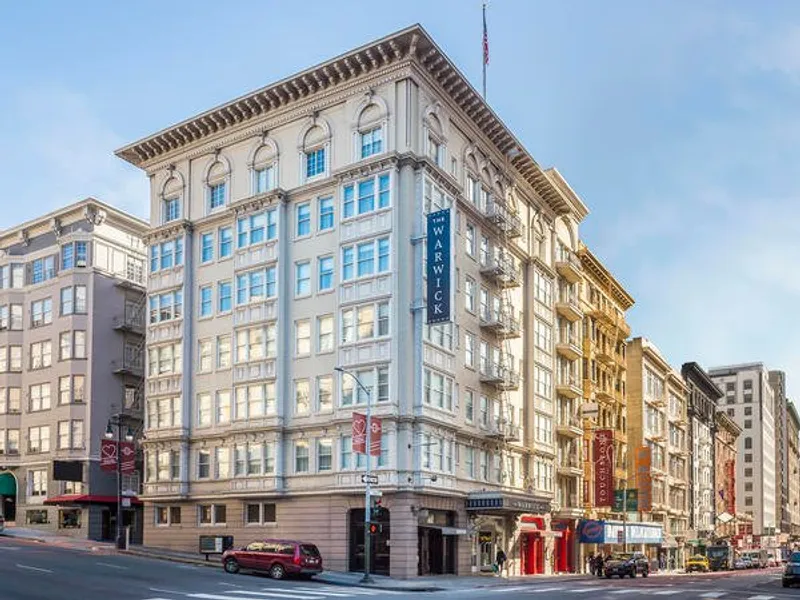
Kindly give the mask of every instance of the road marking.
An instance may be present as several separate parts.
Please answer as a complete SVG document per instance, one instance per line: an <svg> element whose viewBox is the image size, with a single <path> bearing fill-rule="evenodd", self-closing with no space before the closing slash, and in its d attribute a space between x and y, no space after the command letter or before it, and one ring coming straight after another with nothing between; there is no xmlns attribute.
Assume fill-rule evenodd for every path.
<svg viewBox="0 0 800 600"><path fill-rule="evenodd" d="M320 588L310 588L306 587L294 588L293 586L292 591L297 591L302 593L306 593L323 594L326 596L335 597L349 597L353 594L348 593L344 593L340 591L326 591L328 590L316 591Z"/></svg>
<svg viewBox="0 0 800 600"><path fill-rule="evenodd" d="M661 590L663 591L658 591L654 592L654 595L664 596L677 594L681 593L681 590Z"/></svg>
<svg viewBox="0 0 800 600"><path fill-rule="evenodd" d="M319 600L321 596L317 595L313 596L284 593L256 592L252 592L238 590L230 592L237 595L235 596L199 593L200 594L185 594L190 598L196 598L204 600L243 600L239 594L257 595L259 597L286 598L296 600Z"/></svg>
<svg viewBox="0 0 800 600"><path fill-rule="evenodd" d="M53 571L51 570L37 567L19 564L16 564L16 567L23 569L33 570L34 571L48 573L53 573Z"/></svg>
<svg viewBox="0 0 800 600"><path fill-rule="evenodd" d="M154 592L171 594L184 595L186 595L182 592L173 590L158 588L153 587L149 588L149 590Z"/></svg>
<svg viewBox="0 0 800 600"><path fill-rule="evenodd" d="M754 596L752 596L747 599L749 600L773 600L774 596L758 595Z"/></svg>
<svg viewBox="0 0 800 600"><path fill-rule="evenodd" d="M110 563L100 562L96 562L97 565L123 570L128 570L129 567L114 564Z"/></svg>
<svg viewBox="0 0 800 600"><path fill-rule="evenodd" d="M616 595L631 594L635 593L638 594L642 593L640 589L620 589L622 590L618 590L611 592L611 594Z"/></svg>
<svg viewBox="0 0 800 600"><path fill-rule="evenodd" d="M709 592L700 595L701 598L718 598L724 596L728 592Z"/></svg>
<svg viewBox="0 0 800 600"><path fill-rule="evenodd" d="M493 593L502 593L520 591L524 591L528 593L539 593L559 591L565 590L563 586L557 587L543 587L545 588L526 586L515 586L517 587L505 588L498 588L487 590Z"/></svg>
<svg viewBox="0 0 800 600"><path fill-rule="evenodd" d="M235 584L223 582L219 582L219 585L229 587L237 588L241 588L244 587L236 584Z"/></svg>
<svg viewBox="0 0 800 600"><path fill-rule="evenodd" d="M580 594L604 590L607 588L601 587L587 587L589 588L577 589L569 590L570 593L576 593Z"/></svg>

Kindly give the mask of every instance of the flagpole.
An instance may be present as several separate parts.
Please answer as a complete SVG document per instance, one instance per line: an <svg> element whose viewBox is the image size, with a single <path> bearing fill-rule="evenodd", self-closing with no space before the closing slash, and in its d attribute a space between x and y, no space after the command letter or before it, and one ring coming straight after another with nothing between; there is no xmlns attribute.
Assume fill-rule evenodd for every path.
<svg viewBox="0 0 800 600"><path fill-rule="evenodd" d="M486 8L487 4L484 0L483 5L483 29L482 52L482 94L485 101L486 99L486 82L487 74L488 52L488 36L486 20Z"/></svg>

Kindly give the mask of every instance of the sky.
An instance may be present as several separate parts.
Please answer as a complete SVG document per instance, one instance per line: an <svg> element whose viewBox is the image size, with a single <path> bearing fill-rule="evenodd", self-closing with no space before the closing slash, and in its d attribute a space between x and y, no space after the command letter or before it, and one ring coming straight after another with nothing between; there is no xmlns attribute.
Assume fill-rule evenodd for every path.
<svg viewBox="0 0 800 600"><path fill-rule="evenodd" d="M688 360L706 366L755 361L787 371L789 394L800 397L800 321L792 310L800 305L800 279L793 259L800 253L800 142L800 3L795 1L703 0L489 0L488 102L543 167L556 166L592 211L581 226L581 236L637 301L629 316L634 334L650 338L676 368ZM0 41L0 179L6 182L6 200L0 203L0 228L6 228L91 195L147 219L148 193L145 175L115 157L113 150L197 113L409 25L420 22L478 90L481 82L481 0L409 0L379 3L365 0L141 1L130 3L87 0L73 3L50 1L9 4L4 11L4 31Z"/></svg>

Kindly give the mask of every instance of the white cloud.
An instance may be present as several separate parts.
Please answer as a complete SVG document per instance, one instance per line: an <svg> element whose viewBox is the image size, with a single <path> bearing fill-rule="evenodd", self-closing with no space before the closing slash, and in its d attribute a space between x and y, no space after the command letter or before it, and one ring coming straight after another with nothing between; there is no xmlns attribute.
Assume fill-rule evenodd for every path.
<svg viewBox="0 0 800 600"><path fill-rule="evenodd" d="M9 210L4 210L0 219L0 226L7 227L84 198L92 196L145 219L149 212L147 176L115 157L112 151L124 144L124 140L97 117L85 96L71 90L55 87L40 87L19 92L9 103L15 131L13 150L10 144L6 146L6 156L0 156L9 180L13 180L11 195L19 201Z"/></svg>
<svg viewBox="0 0 800 600"><path fill-rule="evenodd" d="M751 66L767 72L776 72L789 78L795 83L800 83L800 25L790 25L779 31L771 31L763 35L753 43L748 52L748 61Z"/></svg>

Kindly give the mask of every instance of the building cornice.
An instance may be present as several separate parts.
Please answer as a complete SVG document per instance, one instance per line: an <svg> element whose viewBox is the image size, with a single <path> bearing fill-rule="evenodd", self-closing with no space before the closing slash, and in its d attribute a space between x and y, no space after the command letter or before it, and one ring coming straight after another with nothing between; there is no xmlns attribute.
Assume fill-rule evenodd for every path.
<svg viewBox="0 0 800 600"><path fill-rule="evenodd" d="M589 214L589 209L560 173L554 166L544 171L547 177L558 192L563 196L565 201L570 205L570 213L580 222L584 220Z"/></svg>
<svg viewBox="0 0 800 600"><path fill-rule="evenodd" d="M707 372L696 362L687 362L682 365L681 373L685 380L690 380L698 386L710 398L715 401L723 396L724 392L719 388L709 376Z"/></svg>
<svg viewBox="0 0 800 600"><path fill-rule="evenodd" d="M737 439L742 432L744 430L723 411L716 411L715 420L717 427L721 427Z"/></svg>
<svg viewBox="0 0 800 600"><path fill-rule="evenodd" d="M557 187L519 141L421 26L417 24L209 110L117 150L117 156L147 171L196 150L201 155L210 151L215 144L229 143L230 134L244 139L269 125L263 121L284 113L284 119L297 118L296 111L302 105L309 107L309 116L316 109L326 107L319 101L326 98L330 105L333 92L349 91L338 102L352 94L353 86L362 85L368 91L365 80L368 76L395 71L413 64L442 90L446 96L477 129L499 155L506 158L507 167L512 167L556 214L568 214L577 206L565 189Z"/></svg>
<svg viewBox="0 0 800 600"><path fill-rule="evenodd" d="M619 307L624 311L629 310L635 303L634 299L587 246L581 241L577 254L580 259L582 264L606 290L610 290L614 301L618 303Z"/></svg>
<svg viewBox="0 0 800 600"><path fill-rule="evenodd" d="M62 229L66 226L85 219L96 225L107 222L124 229L136 237L143 237L149 228L149 223L92 197L82 200L0 232L0 249L5 249L18 243L27 241L41 235L52 232L60 237Z"/></svg>

